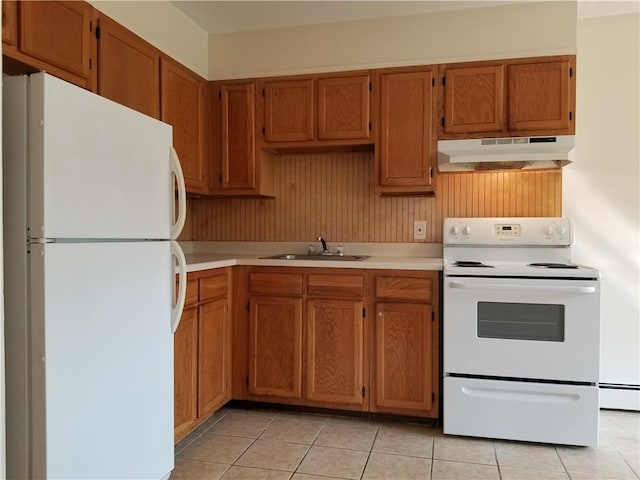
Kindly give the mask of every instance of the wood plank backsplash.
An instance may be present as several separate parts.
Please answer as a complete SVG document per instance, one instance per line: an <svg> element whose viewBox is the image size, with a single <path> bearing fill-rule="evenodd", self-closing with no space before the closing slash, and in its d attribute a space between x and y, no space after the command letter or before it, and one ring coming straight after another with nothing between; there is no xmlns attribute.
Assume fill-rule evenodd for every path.
<svg viewBox="0 0 640 480"><path fill-rule="evenodd" d="M510 171L438 174L435 197L380 197L374 193L374 161L372 152L343 152L337 153L280 155L275 158L275 199L209 198L189 200L188 222L181 239L221 241L313 241L320 234L332 242L413 242L413 220L427 220L427 243L442 243L442 221L444 217L561 216L561 170Z"/></svg>

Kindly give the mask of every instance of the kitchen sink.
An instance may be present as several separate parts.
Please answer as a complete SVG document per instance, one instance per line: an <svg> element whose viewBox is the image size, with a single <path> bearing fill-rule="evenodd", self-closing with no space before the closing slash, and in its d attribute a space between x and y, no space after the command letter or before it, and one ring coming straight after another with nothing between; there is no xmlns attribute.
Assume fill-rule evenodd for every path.
<svg viewBox="0 0 640 480"><path fill-rule="evenodd" d="M265 259L294 260L308 260L341 261L357 261L369 258L369 256L348 255L336 254L280 254L260 258Z"/></svg>

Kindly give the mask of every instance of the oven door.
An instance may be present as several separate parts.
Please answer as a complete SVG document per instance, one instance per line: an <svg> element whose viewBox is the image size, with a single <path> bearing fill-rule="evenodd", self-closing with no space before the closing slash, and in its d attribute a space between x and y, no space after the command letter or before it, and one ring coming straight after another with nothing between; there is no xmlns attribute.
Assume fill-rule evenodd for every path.
<svg viewBox="0 0 640 480"><path fill-rule="evenodd" d="M472 375L509 378L554 380L562 382L576 382L597 383L599 374L599 282L594 280L444 276L444 370L446 374Z"/></svg>

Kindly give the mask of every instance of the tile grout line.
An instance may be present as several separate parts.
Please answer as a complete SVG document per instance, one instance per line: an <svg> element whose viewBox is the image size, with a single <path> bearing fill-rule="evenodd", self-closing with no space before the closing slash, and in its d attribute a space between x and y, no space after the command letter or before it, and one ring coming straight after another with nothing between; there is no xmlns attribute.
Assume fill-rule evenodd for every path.
<svg viewBox="0 0 640 480"><path fill-rule="evenodd" d="M380 430L380 426L377 426L375 435L371 444L371 446L367 455L367 458L363 467L362 473L361 474L359 478L361 480L363 479L366 469L376 441Z"/></svg>
<svg viewBox="0 0 640 480"><path fill-rule="evenodd" d="M563 467L566 474L569 479L571 479L572 478L570 473L563 460L562 457L558 451L557 447L558 446L554 447L554 450Z"/></svg>
<svg viewBox="0 0 640 480"><path fill-rule="evenodd" d="M495 440L491 442L493 448L498 474L499 480L503 479L501 470L501 466L499 462L496 445Z"/></svg>
<svg viewBox="0 0 640 480"><path fill-rule="evenodd" d="M431 462L429 476L429 480L433 480L433 472L435 457L435 449L436 437L434 434L433 438L432 445L431 451L432 449L431 456Z"/></svg>
<svg viewBox="0 0 640 480"><path fill-rule="evenodd" d="M297 473L299 468L304 460L307 456L315 442L327 423L327 418L325 418L324 422L323 422L321 427L316 434L313 439L311 443L307 445L307 449L305 453L300 460L296 466L290 477L291 478Z"/></svg>

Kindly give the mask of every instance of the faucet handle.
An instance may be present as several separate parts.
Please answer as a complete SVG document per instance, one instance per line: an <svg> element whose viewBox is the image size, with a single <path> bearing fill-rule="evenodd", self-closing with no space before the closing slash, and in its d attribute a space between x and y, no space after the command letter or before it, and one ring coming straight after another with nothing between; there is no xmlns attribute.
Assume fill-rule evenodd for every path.
<svg viewBox="0 0 640 480"><path fill-rule="evenodd" d="M308 244L308 254L312 254L315 253L315 245L310 244L309 246Z"/></svg>
<svg viewBox="0 0 640 480"><path fill-rule="evenodd" d="M337 246L337 251L338 255L344 255L344 247L342 246Z"/></svg>

